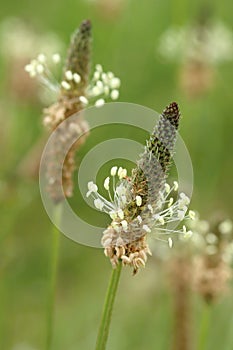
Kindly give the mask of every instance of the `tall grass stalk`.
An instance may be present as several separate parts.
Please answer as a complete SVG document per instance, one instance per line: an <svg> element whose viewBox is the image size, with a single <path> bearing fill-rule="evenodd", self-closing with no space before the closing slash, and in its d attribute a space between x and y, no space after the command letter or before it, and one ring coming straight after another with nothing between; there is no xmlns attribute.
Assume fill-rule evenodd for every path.
<svg viewBox="0 0 233 350"><path fill-rule="evenodd" d="M51 247L51 253L49 263L48 289L47 312L47 327L46 346L46 350L51 350L52 348L53 337L54 329L54 316L56 289L57 275L59 255L59 251L60 233L56 226L54 224L52 228ZM55 207L54 214L54 220L57 224L61 220L62 210L62 202Z"/></svg>
<svg viewBox="0 0 233 350"><path fill-rule="evenodd" d="M105 350L108 337L111 320L112 313L118 285L122 267L122 263L119 263L116 268L117 269L113 269L110 279L109 285L108 287L104 305L102 314L102 318L101 321L97 338L96 346L95 350Z"/></svg>
<svg viewBox="0 0 233 350"><path fill-rule="evenodd" d="M198 345L197 349L199 350L203 350L207 349L207 342L209 333L210 323L211 306L207 304L206 303L203 307L202 316L200 327L199 337L198 341Z"/></svg>
<svg viewBox="0 0 233 350"><path fill-rule="evenodd" d="M174 331L173 350L191 350L195 347L193 345L192 332L192 309L191 304L190 281L190 268L189 261L182 257L181 257L173 261L173 273L172 277L173 287L174 311Z"/></svg>

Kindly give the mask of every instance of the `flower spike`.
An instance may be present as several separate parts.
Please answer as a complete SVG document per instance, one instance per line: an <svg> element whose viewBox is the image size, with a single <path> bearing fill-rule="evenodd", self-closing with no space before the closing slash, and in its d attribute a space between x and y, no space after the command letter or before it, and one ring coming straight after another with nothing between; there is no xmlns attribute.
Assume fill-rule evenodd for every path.
<svg viewBox="0 0 233 350"><path fill-rule="evenodd" d="M167 226L168 223L181 221L190 216L186 214L190 200L184 193L180 193L176 202L171 195L178 190L178 183L174 182L173 187L166 183L168 172L170 166L175 144L180 115L179 109L177 103L171 103L163 112L160 116L157 125L138 160L136 168L132 170L131 177L127 176L127 170L115 166L111 168L110 177L105 178L104 187L108 192L108 200L98 193L97 186L91 182L87 185L89 190L87 194L93 197L96 208L108 214L113 221L104 232L102 239L102 244L105 250L105 255L109 257L113 267L116 267L121 259L123 265L130 265L133 269L134 275L140 267L144 267L147 260L147 255L151 254L146 238L148 234L155 234L157 238L161 235L165 235L169 236L166 240L170 248L173 244L170 234L176 233L187 235L186 227L184 225L182 230L169 229Z"/></svg>

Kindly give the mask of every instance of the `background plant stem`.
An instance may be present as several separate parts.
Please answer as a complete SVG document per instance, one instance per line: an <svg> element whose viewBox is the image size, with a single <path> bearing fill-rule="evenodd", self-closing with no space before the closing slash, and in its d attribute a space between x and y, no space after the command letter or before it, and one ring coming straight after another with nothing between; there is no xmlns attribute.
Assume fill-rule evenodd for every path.
<svg viewBox="0 0 233 350"><path fill-rule="evenodd" d="M209 331L210 320L211 306L207 304L206 303L203 307L202 317L201 321L199 337L198 346L198 350L203 350L207 348L207 342Z"/></svg>
<svg viewBox="0 0 233 350"><path fill-rule="evenodd" d="M174 331L173 350L193 350L192 328L191 330L192 320L192 309L191 305L190 282L190 267L189 260L183 257L180 257L173 261L173 267L172 282L173 288L174 310Z"/></svg>
<svg viewBox="0 0 233 350"><path fill-rule="evenodd" d="M58 264L59 250L60 232L54 224L52 230L51 253L49 263L48 297L47 306L47 329L46 346L46 350L51 350L52 348L53 335L54 323L54 314L55 298L56 292L57 270ZM54 219L57 224L61 220L62 208L62 204L58 204L55 208L54 215Z"/></svg>
<svg viewBox="0 0 233 350"><path fill-rule="evenodd" d="M103 310L102 317L99 329L96 345L96 350L102 350L106 349L106 345L108 337L111 320L112 312L115 298L120 277L122 266L120 262L116 268L117 269L113 269L110 279L110 280L106 296Z"/></svg>

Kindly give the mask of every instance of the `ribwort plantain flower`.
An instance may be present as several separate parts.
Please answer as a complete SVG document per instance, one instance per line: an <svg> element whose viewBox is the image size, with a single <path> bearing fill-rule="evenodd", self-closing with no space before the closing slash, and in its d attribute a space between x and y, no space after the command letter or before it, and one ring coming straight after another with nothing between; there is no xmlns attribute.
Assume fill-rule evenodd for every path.
<svg viewBox="0 0 233 350"><path fill-rule="evenodd" d="M0 55L3 59L6 65L5 72L6 70L6 85L4 88L15 98L19 99L19 102L35 103L42 102L41 90L36 82L29 78L23 68L30 58L34 56L39 52L47 52L48 54L53 52L62 50L63 45L55 33L49 32L44 33L36 31L32 24L27 22L20 18L8 17L0 22L0 41L1 51Z"/></svg>
<svg viewBox="0 0 233 350"><path fill-rule="evenodd" d="M93 105L100 107L105 104L106 99L116 100L119 96L120 79L111 72L105 73L101 65L97 64L92 78L90 78L91 42L92 42L91 27L91 21L85 20L81 24L78 30L73 34L63 70L62 80L58 84L49 67L51 62L56 66L60 64L61 58L58 53L54 53L50 59L43 53L40 54L25 67L30 76L38 78L40 82L56 93L57 99L50 107L44 109L44 125L51 131L55 130L65 119L68 122L61 126L58 138L54 141L53 152L50 157L47 168L48 188L51 197L55 203L60 202L63 198L63 194L58 190L62 181L65 197L71 197L73 194L73 175L75 168L75 154L85 140L88 135L89 125L81 116L74 121L69 122L68 118L72 115L79 112L88 105ZM62 180L56 166L63 161L65 155L65 159L63 165ZM73 144L66 155L63 154L67 144Z"/></svg>
<svg viewBox="0 0 233 350"><path fill-rule="evenodd" d="M232 60L233 56L233 33L224 23L218 22L212 22L207 18L199 18L197 22L191 26L186 26L178 28L168 28L162 35L159 44L159 53L166 59L170 61L179 62L181 65L180 74L179 78L181 87L186 94L190 97L195 97L202 94L210 89L214 85L215 79L215 68L220 64Z"/></svg>
<svg viewBox="0 0 233 350"><path fill-rule="evenodd" d="M198 219L192 223L192 229L195 234L199 234L202 239L201 244L199 244L199 253L194 260L194 288L208 303L213 302L220 296L226 292L228 283L232 277L231 265L233 260L233 225L232 221L228 219L224 220L218 218L211 221L210 222Z"/></svg>
<svg viewBox="0 0 233 350"><path fill-rule="evenodd" d="M140 267L144 267L147 260L147 256L152 254L147 243L147 234L154 234L159 240L161 236L168 236L166 240L171 248L173 239L169 236L173 233L188 234L185 225L181 230L170 227L168 224L181 221L188 217L187 211L190 200L184 193L180 193L175 201L174 196L178 188L178 183L175 181L171 187L166 181L168 174L174 149L180 117L178 105L174 102L167 107L160 116L158 123L146 144L144 151L139 157L136 168L132 170L131 176L127 176L127 170L120 167L115 166L111 168L110 176L105 179L104 183L104 187L107 192L108 199L99 194L97 185L92 182L88 182L88 188L87 197L92 196L94 200L94 204L97 209L108 214L112 221L108 228L103 232L102 243L105 254L109 258L114 269L121 260L123 265L128 265L133 267L134 275Z"/></svg>

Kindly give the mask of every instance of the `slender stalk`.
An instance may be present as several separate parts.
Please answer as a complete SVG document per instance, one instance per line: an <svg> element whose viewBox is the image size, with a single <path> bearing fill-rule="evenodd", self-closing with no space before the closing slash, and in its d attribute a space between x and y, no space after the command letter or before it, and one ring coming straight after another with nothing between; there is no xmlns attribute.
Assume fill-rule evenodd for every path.
<svg viewBox="0 0 233 350"><path fill-rule="evenodd" d="M53 224L52 231L51 254L49 264L49 278L47 308L47 327L46 346L46 350L51 350L52 348L53 335L54 317L55 298L56 290L57 272L59 252L59 241L60 241L59 237L60 233L56 226ZM54 219L57 224L61 218L62 208L62 204L58 204L55 209L54 214Z"/></svg>
<svg viewBox="0 0 233 350"><path fill-rule="evenodd" d="M174 331L173 350L192 350L193 348L191 329L192 318L191 313L190 286L190 278L189 280L190 272L189 262L182 258L178 259L173 262L173 277L172 275L173 283L174 311Z"/></svg>
<svg viewBox="0 0 233 350"><path fill-rule="evenodd" d="M116 295L118 285L122 267L122 263L119 263L117 267L112 272L107 292L103 309L102 317L101 321L97 338L96 346L95 350L105 350L108 337L111 320L112 313L114 302Z"/></svg>
<svg viewBox="0 0 233 350"><path fill-rule="evenodd" d="M211 306L207 304L206 303L203 307L202 319L201 320L200 330L198 344L198 350L203 350L207 348L207 342L209 330L210 320Z"/></svg>

